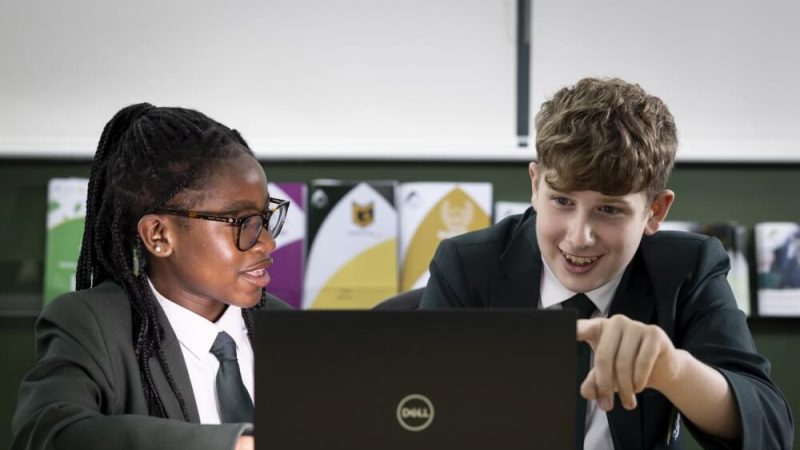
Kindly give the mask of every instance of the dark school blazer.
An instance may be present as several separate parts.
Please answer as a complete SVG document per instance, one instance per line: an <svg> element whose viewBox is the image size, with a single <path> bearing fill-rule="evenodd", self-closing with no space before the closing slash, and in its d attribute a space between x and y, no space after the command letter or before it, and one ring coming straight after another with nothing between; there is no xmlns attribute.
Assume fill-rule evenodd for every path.
<svg viewBox="0 0 800 450"><path fill-rule="evenodd" d="M625 272L611 304L609 315L623 314L634 320L661 327L676 347L684 349L703 362L717 369L729 383L738 406L742 429L742 442L726 442L701 432L687 421L683 422L705 448L779 449L792 447L793 426L790 409L783 395L771 380L769 362L757 352L744 315L737 307L726 277L729 266L728 257L718 240L697 234L673 232L660 232L643 238L638 250ZM430 277L419 308L534 308L538 307L542 262L535 234L535 212L530 207L524 214L513 216L489 228L442 241L430 265ZM638 408L628 411L617 405L607 415L615 449L679 449L680 415L665 396L649 388L637 396Z"/></svg>
<svg viewBox="0 0 800 450"><path fill-rule="evenodd" d="M17 409L12 422L12 449L108 449L113 448L138 449L233 449L238 438L249 424L201 425L188 373L177 338L162 310L158 307L159 318L164 330L163 346L169 369L184 399L191 422L185 422L178 402L156 357L151 357L149 365L154 383L166 410L168 418L149 417L139 370L134 352L131 307L122 287L107 280L94 288L64 294L46 306L36 323L36 365L21 384ZM265 308L290 308L270 295Z"/></svg>

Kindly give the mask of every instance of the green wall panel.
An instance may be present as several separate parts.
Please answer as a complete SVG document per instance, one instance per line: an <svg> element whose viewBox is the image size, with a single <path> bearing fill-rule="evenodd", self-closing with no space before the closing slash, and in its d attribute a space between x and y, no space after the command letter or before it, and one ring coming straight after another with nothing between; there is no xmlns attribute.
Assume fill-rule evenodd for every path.
<svg viewBox="0 0 800 450"><path fill-rule="evenodd" d="M10 420L15 406L19 381L33 362L33 318L41 305L47 182L52 177L89 176L90 161L0 160L0 264L0 360L5 361L0 367L0 447L9 441ZM669 219L707 222L733 220L749 227L760 221L800 221L800 165L718 165L684 164L676 167L669 185L678 194ZM487 181L493 183L495 200L528 201L530 197L530 184L525 163L381 162L349 162L277 162L263 163L270 181L306 181L316 178L334 178L360 180L396 179L402 181ZM759 349L772 361L775 380L790 400L795 417L800 417L800 362L792 350L800 347L800 319L773 320L753 319L750 324ZM691 440L687 440L688 448L698 448ZM795 446L800 448L800 438L795 436Z"/></svg>

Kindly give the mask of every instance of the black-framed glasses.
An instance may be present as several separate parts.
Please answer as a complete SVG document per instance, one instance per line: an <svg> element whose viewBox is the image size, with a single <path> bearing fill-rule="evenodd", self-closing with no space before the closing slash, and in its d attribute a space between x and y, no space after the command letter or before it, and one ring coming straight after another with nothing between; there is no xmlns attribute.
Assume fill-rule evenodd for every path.
<svg viewBox="0 0 800 450"><path fill-rule="evenodd" d="M238 218L228 216L202 213L203 212L166 209L157 210L153 212L191 218L222 222L237 227L236 246L241 251L247 251L255 245L259 238L262 230L266 229L275 238L280 234L291 201L274 198L269 198L270 207L265 211Z"/></svg>

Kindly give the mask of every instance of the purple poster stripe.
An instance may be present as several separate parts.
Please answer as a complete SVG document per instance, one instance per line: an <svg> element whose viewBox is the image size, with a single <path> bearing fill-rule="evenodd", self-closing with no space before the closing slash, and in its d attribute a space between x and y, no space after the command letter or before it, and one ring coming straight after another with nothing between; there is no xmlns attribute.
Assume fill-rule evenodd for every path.
<svg viewBox="0 0 800 450"><path fill-rule="evenodd" d="M277 182L276 184L280 189L284 191L289 198L285 200L290 200L292 204L292 207L298 207L303 211L305 208L304 187L306 186L302 183L296 182Z"/></svg>
<svg viewBox="0 0 800 450"><path fill-rule="evenodd" d="M273 252L273 257L274 261L273 265L269 270L271 280L266 289L268 292L278 297L299 310L302 304L302 294L303 274L304 270L303 263L303 241L299 240L283 246Z"/></svg>

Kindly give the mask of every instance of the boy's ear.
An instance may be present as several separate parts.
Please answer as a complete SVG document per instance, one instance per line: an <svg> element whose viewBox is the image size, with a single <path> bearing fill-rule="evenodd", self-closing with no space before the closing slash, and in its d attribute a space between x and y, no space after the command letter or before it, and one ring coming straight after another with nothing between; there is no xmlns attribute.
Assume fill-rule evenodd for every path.
<svg viewBox="0 0 800 450"><path fill-rule="evenodd" d="M165 257L171 255L172 251L172 223L164 219L164 217L157 214L146 214L139 220L137 228L138 233L145 247L152 256L159 257Z"/></svg>
<svg viewBox="0 0 800 450"><path fill-rule="evenodd" d="M539 176L541 176L537 162L529 162L529 174L531 181L531 191L532 193L531 200L533 204L538 192L538 186Z"/></svg>
<svg viewBox="0 0 800 450"><path fill-rule="evenodd" d="M648 217L644 233L646 235L652 235L658 231L662 222L666 219L669 209L675 198L675 193L670 190L664 190L656 195L649 205Z"/></svg>

